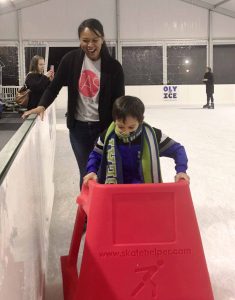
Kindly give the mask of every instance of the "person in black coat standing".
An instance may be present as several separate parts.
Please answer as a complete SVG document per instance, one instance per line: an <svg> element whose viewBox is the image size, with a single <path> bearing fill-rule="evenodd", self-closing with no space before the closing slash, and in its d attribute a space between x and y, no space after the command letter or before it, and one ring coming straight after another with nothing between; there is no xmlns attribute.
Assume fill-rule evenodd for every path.
<svg viewBox="0 0 235 300"><path fill-rule="evenodd" d="M29 100L27 108L29 110L37 107L41 97L43 93L52 80L54 76L54 71L50 70L44 74L44 69L45 63L44 58L38 55L35 55L31 60L29 69L29 73L27 74L25 82L26 86L30 89Z"/></svg>
<svg viewBox="0 0 235 300"><path fill-rule="evenodd" d="M208 103L204 105L203 108L210 108L214 109L214 100L213 96L214 90L214 77L212 71L210 67L207 67L206 69L206 73L204 75L204 79L202 80L206 85L207 102Z"/></svg>

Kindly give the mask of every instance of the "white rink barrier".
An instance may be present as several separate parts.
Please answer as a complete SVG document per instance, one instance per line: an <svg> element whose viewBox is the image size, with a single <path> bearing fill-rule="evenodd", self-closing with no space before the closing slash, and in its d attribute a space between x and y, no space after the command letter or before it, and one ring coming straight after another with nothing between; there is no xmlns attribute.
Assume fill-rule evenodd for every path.
<svg viewBox="0 0 235 300"><path fill-rule="evenodd" d="M143 101L146 107L152 107L160 105L165 105L169 107L180 106L184 107L187 106L191 106L202 107L206 102L206 90L205 85L153 85L149 86L125 86L125 94L138 97ZM215 98L215 105L220 104L235 104L235 84L229 84L225 85L215 85L214 100ZM67 106L67 87L63 87L60 92L55 103L57 109L64 109L66 112Z"/></svg>
<svg viewBox="0 0 235 300"><path fill-rule="evenodd" d="M193 105L201 107L202 105L206 104L206 90L205 85L166 85L156 86L126 86L126 95L131 95L139 97L144 103L147 106L167 105L172 106L176 105L183 106ZM214 97L215 105L220 104L235 104L235 84L230 84L226 85L215 85L214 90Z"/></svg>
<svg viewBox="0 0 235 300"><path fill-rule="evenodd" d="M54 184L53 179L56 130L55 107L52 105L46 112L45 118L43 122L38 118L27 119L0 153L0 299L19 300L36 300L43 299L43 294L47 264L48 250L49 228L52 210L54 195Z"/></svg>

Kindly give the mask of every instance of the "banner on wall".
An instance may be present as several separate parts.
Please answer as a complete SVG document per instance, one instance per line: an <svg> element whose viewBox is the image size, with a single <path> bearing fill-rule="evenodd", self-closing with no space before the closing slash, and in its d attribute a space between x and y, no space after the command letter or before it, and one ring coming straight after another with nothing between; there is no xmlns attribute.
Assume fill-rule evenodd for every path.
<svg viewBox="0 0 235 300"><path fill-rule="evenodd" d="M178 86L169 85L165 85L164 87L163 85L163 99L166 100L175 101L177 100Z"/></svg>

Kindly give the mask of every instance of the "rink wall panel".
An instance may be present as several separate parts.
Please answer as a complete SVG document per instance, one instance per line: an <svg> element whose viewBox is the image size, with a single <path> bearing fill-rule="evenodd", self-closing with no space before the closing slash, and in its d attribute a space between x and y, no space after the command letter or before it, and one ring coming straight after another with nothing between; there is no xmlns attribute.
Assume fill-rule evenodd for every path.
<svg viewBox="0 0 235 300"><path fill-rule="evenodd" d="M54 197L54 182L53 178L54 166L55 140L56 136L55 126L56 122L54 105L47 112L43 123L37 118L32 125L17 152L7 171L1 174L0 189L0 299L21 300L36 300L43 299L43 294L47 264L49 228ZM0 154L0 160L7 156L11 151L19 133L17 131L10 141L2 150ZM32 120L26 120L22 126L26 126L28 122L32 122Z"/></svg>
<svg viewBox="0 0 235 300"><path fill-rule="evenodd" d="M174 105L174 104L183 106L188 105L197 105L200 107L206 103L206 91L204 85L174 85L170 86L166 85L164 86L126 86L126 94L127 94L139 97L143 101L146 106L152 106L165 104L168 105ZM214 99L215 105L220 104L230 104L235 103L235 85L215 85Z"/></svg>
<svg viewBox="0 0 235 300"><path fill-rule="evenodd" d="M206 103L206 93L204 85L175 85L171 86L165 85L155 86L126 86L126 95L130 95L138 97L143 101L146 106L150 106L167 105L172 106L176 105L183 106L192 105L200 107ZM215 105L220 104L235 104L235 85L215 85L215 94L214 92ZM56 103L56 108L60 109L64 109L66 113L67 105L67 89L65 86L60 92L57 98Z"/></svg>

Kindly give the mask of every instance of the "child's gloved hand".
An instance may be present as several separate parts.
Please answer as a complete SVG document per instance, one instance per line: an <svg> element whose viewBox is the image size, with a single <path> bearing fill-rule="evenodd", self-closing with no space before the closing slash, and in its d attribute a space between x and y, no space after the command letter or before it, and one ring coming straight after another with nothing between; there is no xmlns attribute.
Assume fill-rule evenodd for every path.
<svg viewBox="0 0 235 300"><path fill-rule="evenodd" d="M190 178L186 173L180 172L181 173L177 173L175 176L175 182L177 182L182 179L187 181L190 182Z"/></svg>
<svg viewBox="0 0 235 300"><path fill-rule="evenodd" d="M93 172L92 172L90 173L89 173L83 177L83 184L87 185L87 184L89 180L93 180L97 181L97 174Z"/></svg>

